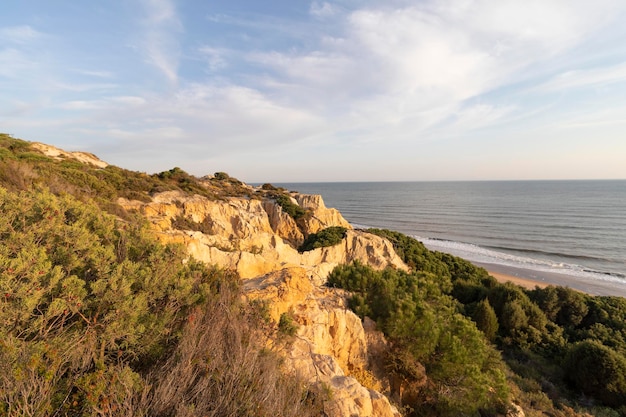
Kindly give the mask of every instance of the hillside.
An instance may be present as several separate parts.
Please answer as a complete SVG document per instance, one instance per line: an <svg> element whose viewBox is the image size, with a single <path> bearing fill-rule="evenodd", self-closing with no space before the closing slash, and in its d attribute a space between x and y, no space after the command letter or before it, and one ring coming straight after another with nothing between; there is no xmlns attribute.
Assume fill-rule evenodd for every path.
<svg viewBox="0 0 626 417"><path fill-rule="evenodd" d="M529 416L626 415L626 300L615 297L592 297L561 287L531 290L497 282L484 271L461 259L430 251L413 239L387 230L354 230L338 211L326 207L320 196L305 195L272 186L252 187L222 172L197 179L179 168L151 175L112 166L90 154L70 152L0 134L0 205L1 209L0 296L0 416L91 415L148 416L307 416L390 416L525 415Z"/></svg>

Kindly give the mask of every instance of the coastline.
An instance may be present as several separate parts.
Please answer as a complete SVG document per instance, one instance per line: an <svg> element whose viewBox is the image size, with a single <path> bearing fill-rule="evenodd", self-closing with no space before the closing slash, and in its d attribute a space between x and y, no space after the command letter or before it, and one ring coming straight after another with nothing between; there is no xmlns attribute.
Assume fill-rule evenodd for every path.
<svg viewBox="0 0 626 417"><path fill-rule="evenodd" d="M501 283L511 282L526 289L531 290L535 289L537 287L544 288L550 285L544 282L534 281L526 278L522 278L511 275L490 271L488 270L489 274Z"/></svg>
<svg viewBox="0 0 626 417"><path fill-rule="evenodd" d="M485 269L495 278L502 283L509 281L528 289L533 289L537 286L541 288L544 288L550 285L567 287L594 296L611 296L626 297L626 286L610 281L589 280L576 276L549 272L545 272L496 264L473 262L476 265Z"/></svg>

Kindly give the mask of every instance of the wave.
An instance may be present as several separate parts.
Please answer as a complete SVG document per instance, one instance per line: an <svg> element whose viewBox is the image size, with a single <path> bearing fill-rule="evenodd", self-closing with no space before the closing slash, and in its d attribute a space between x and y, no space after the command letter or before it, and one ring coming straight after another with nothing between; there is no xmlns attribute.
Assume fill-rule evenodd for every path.
<svg viewBox="0 0 626 417"><path fill-rule="evenodd" d="M591 256L581 255L574 255L563 253L557 252L545 251L534 249L519 248L517 247L511 248L496 246L485 246L486 248L491 249L498 251L502 251L511 250L516 252L525 253L533 255L533 254L543 256L550 256L566 258L583 261L596 261L611 262L615 262L615 260L610 259Z"/></svg>
<svg viewBox="0 0 626 417"><path fill-rule="evenodd" d="M475 245L473 244L434 238L426 238L418 236L412 236L423 243L430 249L448 253L475 262L499 265L510 267L527 269L536 271L576 276L581 278L616 282L624 284L626 280L626 275L621 273L595 270L578 264L536 258L516 255ZM529 253L540 253L550 255L569 256L561 254L549 254L539 251L526 251ZM582 257L574 257L582 260Z"/></svg>

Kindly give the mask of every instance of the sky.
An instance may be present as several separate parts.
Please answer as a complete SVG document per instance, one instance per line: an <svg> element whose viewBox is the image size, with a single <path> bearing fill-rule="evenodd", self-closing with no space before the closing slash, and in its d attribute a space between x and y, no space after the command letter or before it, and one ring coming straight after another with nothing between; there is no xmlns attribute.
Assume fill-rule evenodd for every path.
<svg viewBox="0 0 626 417"><path fill-rule="evenodd" d="M2 0L0 7L0 132L74 151L90 151L109 163L132 170L153 173L179 167L197 176L223 171L246 182L489 180L528 179L626 179L626 1L622 0L348 0L326 1L274 0Z"/></svg>

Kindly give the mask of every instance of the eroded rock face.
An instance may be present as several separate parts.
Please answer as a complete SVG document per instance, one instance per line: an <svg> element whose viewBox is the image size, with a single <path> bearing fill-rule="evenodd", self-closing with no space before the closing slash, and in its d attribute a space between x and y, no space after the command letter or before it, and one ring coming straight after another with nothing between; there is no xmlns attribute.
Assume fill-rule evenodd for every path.
<svg viewBox="0 0 626 417"><path fill-rule="evenodd" d="M119 204L126 208L140 211L151 221L163 242L183 243L188 249L189 253L197 259L210 264L215 264L236 270L242 279L250 279L292 266L299 266L307 269L315 285L323 285L330 271L338 265L358 260L377 269L389 266L405 270L406 266L394 251L392 246L386 239L360 231L348 230L346 238L338 245L318 249L300 254L292 243L300 239L299 230L291 216L287 220L279 206L272 202L235 198L222 201L212 201L200 196L188 197L177 191L168 191L155 196L152 203L142 203L120 199ZM320 196L306 200L314 208L319 224L325 227L350 225L338 214L323 215L326 210ZM172 221L180 215L204 226L204 232L172 229Z"/></svg>
<svg viewBox="0 0 626 417"><path fill-rule="evenodd" d="M304 242L304 237L298 226L293 218L283 211L281 207L275 202L271 200L267 200L263 202L263 207L267 213L270 224L274 232L284 240L289 243L295 248L299 247Z"/></svg>
<svg viewBox="0 0 626 417"><path fill-rule="evenodd" d="M365 387L349 374L356 371L370 368L371 356L368 352L368 339L360 319L347 308L344 295L341 291L324 287L328 275L338 264L347 264L357 260L378 269L390 266L408 271L388 240L352 228L337 210L326 208L320 196L294 195L295 202L311 212L306 221L296 223L275 202L240 198L212 201L200 196L189 197L179 192L172 191L157 194L149 204L120 199L119 204L128 209L140 211L150 220L161 241L181 243L185 245L190 255L201 261L237 271L243 282L244 293L250 300L266 300L271 318L277 324L282 314L289 314L298 326L297 334L290 343L286 344L283 352L288 370L333 393L325 404L325 410L328 416L390 416L399 415L383 394ZM342 226L348 229L346 236L340 244L303 253L296 251L304 237L330 226ZM173 221L180 217L195 223L197 230L177 230L172 228ZM385 343L377 339L381 348Z"/></svg>
<svg viewBox="0 0 626 417"><path fill-rule="evenodd" d="M295 267L278 271L244 282L244 292L249 299L268 301L271 319L277 322L282 314L289 314L298 325L297 336L283 348L287 368L300 377L329 391L329 398L325 403L325 412L330 416L393 416L398 415L397 411L381 393L362 386L358 380L348 375L352 371L365 369L368 365L368 345L364 329L360 319L348 309L342 292L312 285L307 269Z"/></svg>
<svg viewBox="0 0 626 417"><path fill-rule="evenodd" d="M305 217L301 222L301 226L304 230L305 237L313 233L317 233L321 230L330 226L340 226L348 229L352 229L352 227L343 217L339 211L333 208L326 208L322 198L320 195L316 195L296 194L294 197L298 204L303 208L311 211L311 216Z"/></svg>

